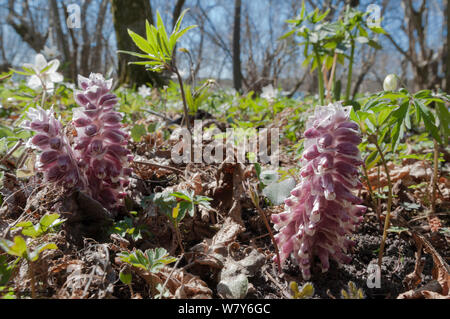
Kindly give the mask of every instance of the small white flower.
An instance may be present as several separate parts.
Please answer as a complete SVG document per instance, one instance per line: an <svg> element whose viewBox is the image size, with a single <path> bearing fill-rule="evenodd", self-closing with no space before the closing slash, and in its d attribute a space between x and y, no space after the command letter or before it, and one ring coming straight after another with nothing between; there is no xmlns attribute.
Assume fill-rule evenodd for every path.
<svg viewBox="0 0 450 319"><path fill-rule="evenodd" d="M63 82L63 83L67 88L71 90L75 90L76 88L75 84L73 83L67 82Z"/></svg>
<svg viewBox="0 0 450 319"><path fill-rule="evenodd" d="M224 91L224 92L226 95L230 95L235 96L237 92L234 88L226 88Z"/></svg>
<svg viewBox="0 0 450 319"><path fill-rule="evenodd" d="M397 80L397 76L394 74L390 74L388 75L387 75L383 83L383 87L384 91L393 91L397 89L398 82Z"/></svg>
<svg viewBox="0 0 450 319"><path fill-rule="evenodd" d="M59 51L58 51L57 47L53 46L50 47L44 46L44 48L41 52L45 55L46 58L51 59L55 58L60 55Z"/></svg>
<svg viewBox="0 0 450 319"><path fill-rule="evenodd" d="M138 88L138 94L145 99L147 97L151 95L151 88L145 85L143 85Z"/></svg>
<svg viewBox="0 0 450 319"><path fill-rule="evenodd" d="M35 74L30 77L27 82L27 85L34 90L35 90L43 86L45 86L47 93L52 93L54 89L54 83L63 82L63 77L57 70L60 64L59 60L55 59L49 62L45 58L42 54L36 54L35 61L34 65L28 63L23 65L25 67L34 70Z"/></svg>
<svg viewBox="0 0 450 319"><path fill-rule="evenodd" d="M262 92L261 97L265 99L269 102L271 103L274 102L275 99L277 95L277 90L274 89L271 83L269 85L262 88Z"/></svg>

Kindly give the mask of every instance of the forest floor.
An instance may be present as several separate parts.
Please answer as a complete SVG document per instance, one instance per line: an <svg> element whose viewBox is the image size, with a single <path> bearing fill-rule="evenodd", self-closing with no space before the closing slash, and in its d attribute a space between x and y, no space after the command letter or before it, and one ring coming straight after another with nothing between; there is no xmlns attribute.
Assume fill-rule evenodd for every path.
<svg viewBox="0 0 450 319"><path fill-rule="evenodd" d="M55 242L59 249L45 251L33 265L38 298L149 298L158 294L157 287L166 289L166 298L292 298L289 282L296 281L300 287L306 282L290 258L284 265L281 272L272 260L275 250L261 214L252 203L249 188L259 185L254 166L235 163L177 165L170 160L170 151L174 141L164 139L161 130L146 135L140 143L129 143L135 157L133 178L125 208L110 215L81 193L64 194L60 189L40 183L40 174L24 178L17 175L13 163L2 163L7 167L1 191L4 199L0 212L0 237L12 238L21 231L12 227L20 221L31 221L35 223L47 212L59 212L66 220L58 232L46 234L33 243ZM435 215L429 216L428 184L431 176L431 163L408 159L400 166L391 165L395 196L392 211L392 224L385 247L379 287L368 288L369 265L376 265L383 229L386 198L377 198L375 206L365 188L360 193L369 209L352 239L356 243L351 252L352 261L346 265L339 265L332 261L328 272L322 274L319 267L313 266L311 281L315 290L313 298L342 298L341 291L348 288L348 283L353 282L367 298L448 298L450 245L449 221L450 181L447 162L443 163L438 182L439 191ZM198 209L193 217L187 215L180 223L179 232L153 201L151 195L164 191L179 191L184 189L211 198L211 209ZM162 247L179 260L152 273L127 265L116 255L122 251L143 250ZM17 297L27 297L31 294L28 263L20 262L10 284ZM107 231L126 218L132 221L133 227L142 230L142 236L134 237ZM386 187L385 176L374 169L368 173L374 190ZM270 206L260 197L261 212L269 219L271 214L283 211L283 205ZM298 161L283 151L279 165L285 168L298 166ZM121 270L132 273L132 282L129 286L119 280ZM150 117L146 120L146 124L159 119ZM137 211L135 216L128 211Z"/></svg>

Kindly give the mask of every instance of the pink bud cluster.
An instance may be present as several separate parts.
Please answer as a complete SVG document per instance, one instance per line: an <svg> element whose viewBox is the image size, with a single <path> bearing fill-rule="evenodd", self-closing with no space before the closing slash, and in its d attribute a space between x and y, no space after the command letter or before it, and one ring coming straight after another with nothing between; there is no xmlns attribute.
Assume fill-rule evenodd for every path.
<svg viewBox="0 0 450 319"><path fill-rule="evenodd" d="M30 120L23 122L22 127L29 130L35 131L37 134L32 137L28 142L28 146L40 150L36 166L37 170L44 172L45 181L56 183L59 185L69 188L83 185L83 179L76 162L74 154L67 138L63 131L62 124L57 120L53 114L53 109L45 110L38 106L35 108L31 108L27 114Z"/></svg>
<svg viewBox="0 0 450 319"><path fill-rule="evenodd" d="M121 130L122 115L113 109L118 101L117 97L110 92L112 85L112 80L105 80L102 75L92 73L88 78L78 75L78 82L80 90L75 90L74 94L76 102L80 107L73 110L73 122L77 133L74 139L73 149L62 132L62 125L50 115L51 111L46 112L40 108L36 110L32 109L28 114L31 120L26 127L39 133L31 139L31 144L47 143L42 132L47 131L48 139L57 134L62 144L57 157L54 153L47 155L46 150L41 148L44 152L40 156L41 160L53 161L67 158L66 162L70 164L68 169L58 171L59 175L55 179L52 167L41 165L42 169L50 181L75 180L70 184L65 181L64 186L80 186L92 196L107 208L114 208L126 194L121 190L129 184L128 178L131 174L131 169L127 166L132 159L129 151L126 147L129 135Z"/></svg>
<svg viewBox="0 0 450 319"><path fill-rule="evenodd" d="M322 272L329 270L329 258L333 259L339 263L348 263L351 259L347 254L348 250L354 243L346 237L355 230L355 226L362 220L366 207L361 205L362 200L354 195L352 191L361 187L358 175L358 168L362 163L358 146L361 142L358 125L348 120L350 109L338 103L327 106L317 107L314 115L309 120L306 126L304 148L299 184L292 190L291 195L285 202L288 210L279 214L274 214L271 218L278 233L275 238L280 250L280 258L282 263L292 252L297 261L305 279L309 279L311 275L311 266L316 255L320 260Z"/></svg>

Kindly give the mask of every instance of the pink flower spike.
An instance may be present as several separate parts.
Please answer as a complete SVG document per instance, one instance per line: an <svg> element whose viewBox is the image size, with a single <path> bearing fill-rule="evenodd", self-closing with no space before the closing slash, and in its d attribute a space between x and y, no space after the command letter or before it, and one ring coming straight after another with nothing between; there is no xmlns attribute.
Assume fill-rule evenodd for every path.
<svg viewBox="0 0 450 319"><path fill-rule="evenodd" d="M122 114L113 110L114 105L118 102L117 96L110 92L112 85L112 80L105 80L101 74L90 73L89 78L81 76L78 77L80 90L76 92L76 101L80 107L74 110L73 120L78 134L75 138L77 159L85 167L88 184L92 197L100 202L107 208L113 208L121 204L123 194L122 185L126 186L128 177L120 172L131 170L128 166L133 158L127 156L130 152L126 147L128 134L121 129Z"/></svg>
<svg viewBox="0 0 450 319"><path fill-rule="evenodd" d="M353 194L354 190L361 186L359 179L358 169L362 162L358 146L361 141L356 123L349 121L350 108L344 107L339 103L317 107L313 116L308 120L305 133L304 151L301 163L302 167L298 184L285 203L287 211L279 214L273 214L271 218L275 228L278 232L275 236L280 249L280 258L282 262L291 255L296 259L304 278L308 280L312 274L310 268L316 255L320 260L322 271L327 271L330 266L329 258L339 263L348 263L352 259L346 254L351 242L348 238L361 220L366 208L359 204L363 201Z"/></svg>

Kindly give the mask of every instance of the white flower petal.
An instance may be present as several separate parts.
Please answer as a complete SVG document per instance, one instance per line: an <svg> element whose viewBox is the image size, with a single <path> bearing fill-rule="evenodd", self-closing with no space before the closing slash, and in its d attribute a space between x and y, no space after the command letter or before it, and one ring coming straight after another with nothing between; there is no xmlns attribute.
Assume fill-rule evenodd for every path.
<svg viewBox="0 0 450 319"><path fill-rule="evenodd" d="M30 77L27 82L28 87L29 87L34 90L42 86L41 80L40 80L38 76L34 75Z"/></svg>
<svg viewBox="0 0 450 319"><path fill-rule="evenodd" d="M63 81L64 79L63 75L57 72L55 72L50 74L49 75L49 79L53 82L58 83Z"/></svg>
<svg viewBox="0 0 450 319"><path fill-rule="evenodd" d="M57 71L60 65L60 61L57 59L55 59L49 62L50 67L47 71L48 73L52 73Z"/></svg>
<svg viewBox="0 0 450 319"><path fill-rule="evenodd" d="M87 78L79 74L78 77L78 84L79 88L83 88L83 84L86 84L86 88L89 82L89 78Z"/></svg>
<svg viewBox="0 0 450 319"><path fill-rule="evenodd" d="M40 71L44 69L48 65L46 60L44 56L40 53L36 55L35 60L35 68Z"/></svg>
<svg viewBox="0 0 450 319"><path fill-rule="evenodd" d="M47 83L46 86L46 90L48 94L53 94L54 88L55 87L53 81L52 83L51 81Z"/></svg>

